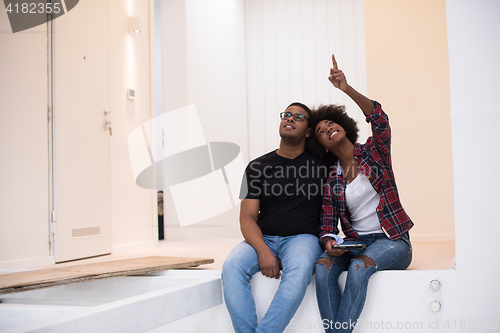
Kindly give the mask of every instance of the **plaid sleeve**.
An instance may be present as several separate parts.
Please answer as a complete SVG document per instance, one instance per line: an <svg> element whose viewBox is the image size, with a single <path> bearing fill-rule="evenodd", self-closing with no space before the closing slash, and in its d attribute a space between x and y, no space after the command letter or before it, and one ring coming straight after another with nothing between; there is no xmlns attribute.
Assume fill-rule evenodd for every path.
<svg viewBox="0 0 500 333"><path fill-rule="evenodd" d="M337 211L333 202L333 196L331 190L331 184L329 180L328 182L324 187L323 195L322 200L323 200L322 207L321 218L320 235L320 239L325 235L331 233L336 234L340 233L337 227L338 218Z"/></svg>
<svg viewBox="0 0 500 333"><path fill-rule="evenodd" d="M379 151L388 156L390 156L391 136L391 129L389 124L389 120L387 114L383 111L380 103L373 101L375 107L371 115L366 118L366 121L371 124L373 134L372 139L374 144Z"/></svg>

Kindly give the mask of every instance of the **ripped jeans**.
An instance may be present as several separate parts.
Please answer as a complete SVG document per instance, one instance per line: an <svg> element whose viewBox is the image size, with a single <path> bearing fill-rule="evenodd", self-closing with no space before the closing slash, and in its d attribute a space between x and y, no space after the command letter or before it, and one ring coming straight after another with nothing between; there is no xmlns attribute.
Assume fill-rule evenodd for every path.
<svg viewBox="0 0 500 333"><path fill-rule="evenodd" d="M352 241L346 241L342 244L352 244L363 243L368 246L363 250L349 250L341 256L335 257L330 256L325 252L316 263L315 272L317 300L324 327L326 332L352 332L353 328L362 312L366 297L369 278L377 271L386 270L405 270L409 265L412 258L412 249L410 241L406 237L392 242L384 233L377 234L360 235L358 240ZM341 293L338 280L341 273L347 269L347 276L343 295Z"/></svg>
<svg viewBox="0 0 500 333"><path fill-rule="evenodd" d="M253 247L244 241L235 247L224 262L222 276L224 299L233 324L235 332L240 333L275 333L284 331L300 305L313 276L315 263L322 251L320 246L318 237L308 234L300 234L286 237L264 235L264 240L277 259L282 270L281 281L272 301L265 315L259 323L257 320L256 307L250 284L253 275L260 270L258 256Z"/></svg>

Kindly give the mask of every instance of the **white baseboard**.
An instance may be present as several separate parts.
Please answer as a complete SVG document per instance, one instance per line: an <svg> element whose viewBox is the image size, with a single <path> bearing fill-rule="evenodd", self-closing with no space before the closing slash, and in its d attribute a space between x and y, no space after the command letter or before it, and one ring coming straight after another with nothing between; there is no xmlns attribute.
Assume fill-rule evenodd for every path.
<svg viewBox="0 0 500 333"><path fill-rule="evenodd" d="M448 234L412 234L410 230L410 237L411 241L455 241L455 234L452 233Z"/></svg>
<svg viewBox="0 0 500 333"><path fill-rule="evenodd" d="M151 240L149 241L142 242L117 245L113 245L112 248L112 252L113 254L120 253L136 251L156 247L158 243L159 242L155 240Z"/></svg>
<svg viewBox="0 0 500 333"><path fill-rule="evenodd" d="M44 257L32 258L16 260L8 261L4 261L0 262L0 269L27 269L34 268L51 265L55 264L55 260L53 256L48 256Z"/></svg>

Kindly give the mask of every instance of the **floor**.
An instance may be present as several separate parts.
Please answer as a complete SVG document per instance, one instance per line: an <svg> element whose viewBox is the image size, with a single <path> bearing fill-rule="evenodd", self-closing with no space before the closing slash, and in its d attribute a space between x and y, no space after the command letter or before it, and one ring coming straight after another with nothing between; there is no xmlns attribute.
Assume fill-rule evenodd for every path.
<svg viewBox="0 0 500 333"><path fill-rule="evenodd" d="M152 256L190 257L197 258L214 258L214 263L202 266L193 269L200 269L221 270L223 262L232 249L243 239L241 238L189 240L163 240L159 242L157 247L133 252L128 252L109 255L59 264L57 265L76 265L86 263L98 262L123 259ZM421 241L423 242L412 242L413 250L413 261L408 269L417 270L448 270L453 269L453 262L455 255L455 247L453 241L447 242Z"/></svg>

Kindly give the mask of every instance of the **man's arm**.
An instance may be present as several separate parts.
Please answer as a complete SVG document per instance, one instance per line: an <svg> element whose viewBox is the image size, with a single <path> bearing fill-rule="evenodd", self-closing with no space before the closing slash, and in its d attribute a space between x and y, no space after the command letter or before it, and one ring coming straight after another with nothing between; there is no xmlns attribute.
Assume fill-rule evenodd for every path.
<svg viewBox="0 0 500 333"><path fill-rule="evenodd" d="M260 199L245 199L241 202L240 211L240 225L241 231L246 242L254 248L258 255L259 265L263 275L272 278L280 278L280 273L278 261L276 257L272 252L264 241L262 232L260 228L257 224L257 219L260 206Z"/></svg>
<svg viewBox="0 0 500 333"><path fill-rule="evenodd" d="M341 90L347 94L360 108L367 118L369 117L374 109L374 105L372 101L357 91L348 84L346 78L344 74L338 67L334 54L332 54L332 67L330 71L329 81L337 88Z"/></svg>

